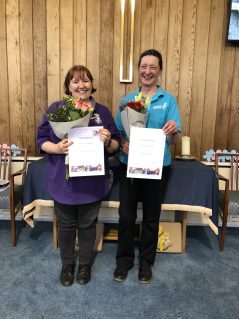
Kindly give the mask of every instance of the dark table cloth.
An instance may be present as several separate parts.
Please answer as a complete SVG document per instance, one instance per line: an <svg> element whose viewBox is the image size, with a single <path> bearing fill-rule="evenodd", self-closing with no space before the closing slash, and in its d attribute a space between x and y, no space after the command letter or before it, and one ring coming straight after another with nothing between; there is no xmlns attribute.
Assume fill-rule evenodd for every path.
<svg viewBox="0 0 239 319"><path fill-rule="evenodd" d="M176 210L204 213L208 218L208 223L215 233L219 232L217 228L218 222L218 207L217 203L218 185L214 169L196 160L191 161L173 160L172 162L170 175L162 208L164 210ZM44 188L43 183L45 176L47 164L47 157L45 157L29 164L24 188L23 211L23 216L28 223L31 224L31 216L33 216L35 206L40 205L49 206L53 206L52 198ZM107 203L107 207L117 207L119 198L118 171L118 161L114 159L115 160L110 161L110 168L113 174L113 182L110 193L104 198L103 203Z"/></svg>

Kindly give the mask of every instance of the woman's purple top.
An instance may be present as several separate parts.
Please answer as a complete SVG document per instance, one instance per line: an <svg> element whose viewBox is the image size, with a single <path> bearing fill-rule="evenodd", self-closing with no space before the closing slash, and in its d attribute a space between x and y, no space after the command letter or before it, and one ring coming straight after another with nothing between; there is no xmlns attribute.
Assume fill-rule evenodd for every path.
<svg viewBox="0 0 239 319"><path fill-rule="evenodd" d="M91 203L100 200L108 194L109 190L109 174L108 159L109 155L105 150L104 154L105 160L105 175L97 176L72 177L66 180L65 154L48 154L48 161L47 174L43 185L55 201L65 204L73 205ZM120 136L111 113L105 106L94 102L93 97L92 99L94 110L89 125L90 126L102 126L110 131L112 139L120 141ZM37 136L37 143L40 150L43 143L50 141L56 144L61 140L54 134L45 114L42 121L38 129ZM52 103L48 110L53 113L58 107L62 106L66 102L63 100Z"/></svg>

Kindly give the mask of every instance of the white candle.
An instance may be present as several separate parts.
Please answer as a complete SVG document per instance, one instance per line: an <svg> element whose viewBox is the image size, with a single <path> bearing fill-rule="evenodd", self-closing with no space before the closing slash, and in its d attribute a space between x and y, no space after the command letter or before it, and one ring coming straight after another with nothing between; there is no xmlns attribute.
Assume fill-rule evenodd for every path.
<svg viewBox="0 0 239 319"><path fill-rule="evenodd" d="M182 136L182 155L190 155L190 137L186 136Z"/></svg>

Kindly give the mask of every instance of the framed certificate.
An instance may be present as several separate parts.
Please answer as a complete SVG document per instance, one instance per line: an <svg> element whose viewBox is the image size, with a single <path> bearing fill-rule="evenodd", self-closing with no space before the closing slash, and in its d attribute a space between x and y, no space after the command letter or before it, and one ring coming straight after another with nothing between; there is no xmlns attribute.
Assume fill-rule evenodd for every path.
<svg viewBox="0 0 239 319"><path fill-rule="evenodd" d="M104 147L103 142L100 138L99 131L102 127L96 126L98 127L84 127L74 128L69 131L68 135L68 139L74 143L69 147L69 177L82 176L105 175L104 156Z"/></svg>
<svg viewBox="0 0 239 319"><path fill-rule="evenodd" d="M145 128L131 127L129 153L128 160L127 173L127 177L135 178L154 179L161 179L163 163L165 143L166 137L164 133L161 129Z"/></svg>

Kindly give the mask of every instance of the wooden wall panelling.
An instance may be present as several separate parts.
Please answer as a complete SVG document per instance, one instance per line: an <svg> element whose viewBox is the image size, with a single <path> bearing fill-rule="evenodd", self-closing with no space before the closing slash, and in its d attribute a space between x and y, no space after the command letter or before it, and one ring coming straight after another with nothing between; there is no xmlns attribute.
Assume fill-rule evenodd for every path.
<svg viewBox="0 0 239 319"><path fill-rule="evenodd" d="M231 106L230 119L228 129L228 150L235 150L239 151L239 88L238 90L239 84L239 47L237 46L235 50L235 60L233 76L234 81L233 82L232 89L231 102Z"/></svg>
<svg viewBox="0 0 239 319"><path fill-rule="evenodd" d="M93 76L94 80L94 84L96 88L99 88L99 63L100 41L100 12L101 0L88 0L87 3L87 66L91 72ZM97 102L99 99L99 89L93 94Z"/></svg>
<svg viewBox="0 0 239 319"><path fill-rule="evenodd" d="M34 58L33 64L34 78L34 101L35 123L35 129L36 131L48 106L47 95L47 40L47 31L46 29L47 25L46 16L46 5L45 1L39 0L33 0L33 36ZM38 153L36 144L36 154ZM29 155L35 155L33 153Z"/></svg>
<svg viewBox="0 0 239 319"><path fill-rule="evenodd" d="M34 88L33 65L33 32L32 19L33 21L32 12L32 0L27 0L23 1L20 1L20 46L21 68L21 83L22 105L22 138L23 142L22 146L27 148L30 154L34 154L35 150L35 131L34 108Z"/></svg>
<svg viewBox="0 0 239 319"><path fill-rule="evenodd" d="M233 79L233 75L235 55L235 45L227 41L228 21L230 7L228 1L224 1L224 16L222 38L221 52L220 74L219 79L218 98L216 118L215 129L215 137L214 148L215 150L220 149L227 149L227 144L229 123L230 115L231 103L231 99Z"/></svg>
<svg viewBox="0 0 239 319"><path fill-rule="evenodd" d="M148 49L153 48L154 44L154 33L155 13L155 0L144 0L142 1L141 10L141 52L142 52Z"/></svg>
<svg viewBox="0 0 239 319"><path fill-rule="evenodd" d="M137 64L139 55L143 50L153 47L162 52L164 64L162 80L164 88L175 95L179 102L184 134L186 114L190 111L189 132L191 139L191 153L202 159L203 152L210 148L239 149L238 100L239 75L238 70L238 46L225 41L227 31L229 0L136 0L135 7L134 57L133 82L127 84L119 82L121 9L119 0L46 0L0 0L0 15L1 27L0 32L1 70L0 79L1 83L0 102L1 106L0 123L0 142L14 143L28 147L31 156L35 153L34 143L36 130L48 105L62 96L62 83L66 72L72 64L82 64L88 66L95 79L95 85L98 89L95 98L110 107L115 116L121 98L138 87L138 75ZM176 149L176 153L180 153L180 144ZM126 33L127 40L130 33ZM131 0L127 0L128 6Z"/></svg>
<svg viewBox="0 0 239 319"><path fill-rule="evenodd" d="M112 96L113 94L112 105L113 103L112 110L113 116L115 117L118 109L121 98L125 95L126 91L125 84L120 82L119 77L120 79L120 71L119 73L120 65L120 38L121 32L120 34L121 28L121 10L120 1L115 0L114 5L114 44L113 49L114 47L113 56L113 87Z"/></svg>
<svg viewBox="0 0 239 319"><path fill-rule="evenodd" d="M170 92L177 98L178 94L179 80L180 58L181 34L182 22L183 0L170 0L169 16L168 35L167 58L167 62L166 85L166 89Z"/></svg>
<svg viewBox="0 0 239 319"><path fill-rule="evenodd" d="M190 127L191 149L191 153L195 156L199 158L201 155L201 142L202 126L204 106L205 82L206 75L207 59L209 28L210 15L211 1L206 1L198 0L197 9L196 28L194 58L193 67L192 102L190 116Z"/></svg>
<svg viewBox="0 0 239 319"><path fill-rule="evenodd" d="M20 51L19 28L19 5L18 0L6 1L7 39L8 70L9 92L9 101L10 123L10 142L15 144L21 147L23 142L22 135L22 107L21 86L20 63Z"/></svg>
<svg viewBox="0 0 239 319"><path fill-rule="evenodd" d="M114 0L101 0L100 11L100 41L99 64L99 84L98 88L99 94L99 102L103 104L112 110L112 102L113 80L113 48L114 26Z"/></svg>
<svg viewBox="0 0 239 319"><path fill-rule="evenodd" d="M48 103L49 105L56 100L60 99L61 93L60 95L61 90L60 77L60 49L59 45L60 27L59 19L60 11L60 5L59 0L52 0L46 2L47 6L46 5L47 17L47 83Z"/></svg>
<svg viewBox="0 0 239 319"><path fill-rule="evenodd" d="M180 58L181 43L182 21L183 1L181 0L175 1L177 0L170 0L169 15L168 35L167 58L166 81L166 87L164 87L178 99L179 80ZM172 157L176 151L176 146L171 146Z"/></svg>
<svg viewBox="0 0 239 319"><path fill-rule="evenodd" d="M87 7L86 0L74 0L74 25L73 29L74 35L73 41L74 49L73 58L74 64L81 65L86 65L86 52L87 46L86 42L87 32L87 22L86 18L87 14Z"/></svg>
<svg viewBox="0 0 239 319"><path fill-rule="evenodd" d="M165 81L167 70L167 38L168 30L169 8L169 0L155 0L155 13L154 34L154 48L158 50L159 50L162 55L163 61L163 70L162 75L160 80L160 84L165 88L165 85L166 81Z"/></svg>
<svg viewBox="0 0 239 319"><path fill-rule="evenodd" d="M224 16L224 0L212 0L211 9L210 21L209 38L208 53L207 66L206 77L205 96L204 111L203 115L202 138L200 157L204 154L205 151L214 148L214 138L216 117L217 107L218 91L219 77L220 63L221 53L221 46L223 25L222 21Z"/></svg>
<svg viewBox="0 0 239 319"><path fill-rule="evenodd" d="M60 3L60 55L59 53L60 59L60 88L61 96L62 98L64 94L64 90L63 86L66 74L73 64L73 9L73 0L69 0L67 1L61 0Z"/></svg>
<svg viewBox="0 0 239 319"><path fill-rule="evenodd" d="M192 102L192 89L193 67L194 52L195 38L196 16L197 4L197 0L185 0L183 8L182 33L181 45L180 64L180 78L179 85L178 102L180 111L182 131L182 135L189 136L190 119L190 115ZM176 147L176 153L181 154L181 145L179 142Z"/></svg>
<svg viewBox="0 0 239 319"><path fill-rule="evenodd" d="M8 73L7 54L6 23L6 15L5 0L0 0L0 19L1 23L0 32L0 53L1 51L0 68L1 72L0 73L0 103L1 107L0 118L0 144L6 143L9 144L10 142L10 132L9 125L10 127L9 117L10 113L9 109L8 96Z"/></svg>

